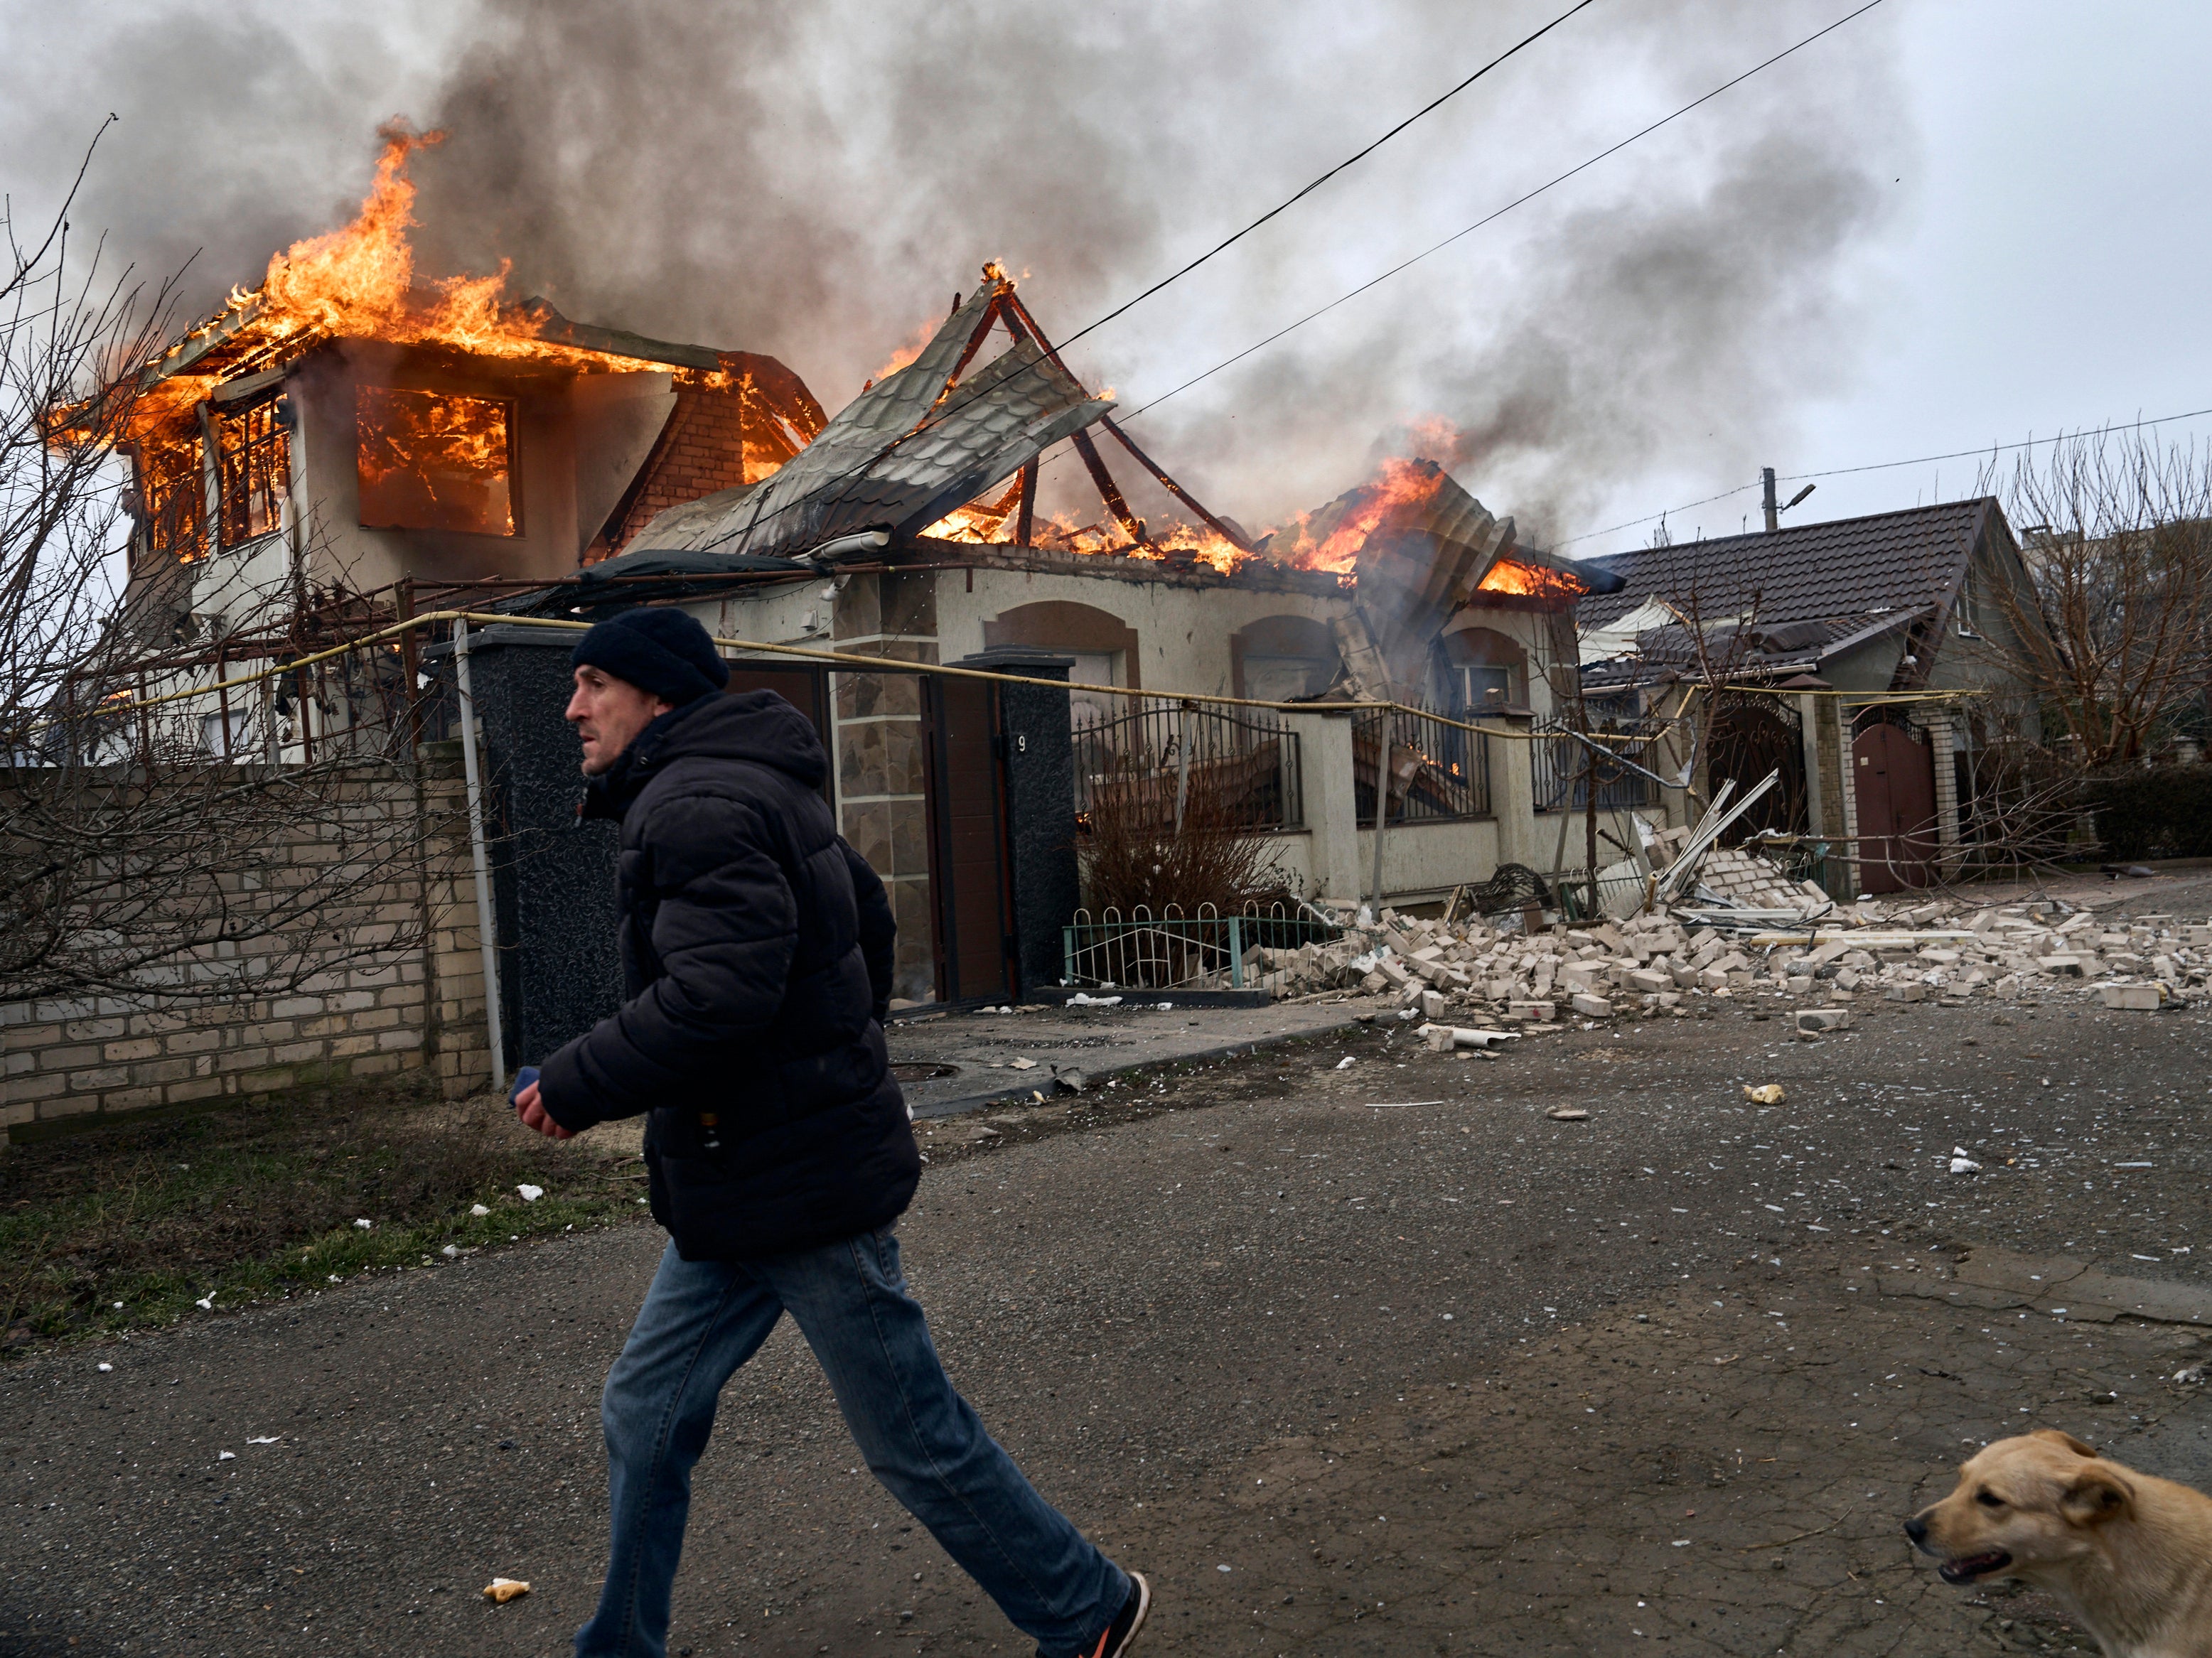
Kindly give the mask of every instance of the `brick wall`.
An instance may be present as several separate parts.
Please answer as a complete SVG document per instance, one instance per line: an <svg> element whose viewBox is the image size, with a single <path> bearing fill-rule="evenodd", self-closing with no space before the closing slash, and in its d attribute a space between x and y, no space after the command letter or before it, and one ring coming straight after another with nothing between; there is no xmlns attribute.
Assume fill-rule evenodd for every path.
<svg viewBox="0 0 2212 1658"><path fill-rule="evenodd" d="M594 550L594 557L618 555L653 517L667 509L738 485L758 482L784 465L823 425L822 411L796 378L773 360L726 353L725 369L717 374L679 374L675 380L677 405L623 509L620 523L609 540Z"/></svg>
<svg viewBox="0 0 2212 1658"><path fill-rule="evenodd" d="M448 1096L459 1097L489 1083L483 984L460 780L426 772L422 783L422 856L398 857L377 881L313 912L293 944L310 970L304 981L254 994L250 966L239 973L242 993L228 1000L179 999L159 993L0 1005L0 1052L5 1052L0 1142L102 1116L264 1095L313 1083L376 1078L427 1069ZM331 849L304 832L262 847L222 878L236 906L325 877ZM346 785L361 811L417 815L416 784L391 768L366 768Z"/></svg>

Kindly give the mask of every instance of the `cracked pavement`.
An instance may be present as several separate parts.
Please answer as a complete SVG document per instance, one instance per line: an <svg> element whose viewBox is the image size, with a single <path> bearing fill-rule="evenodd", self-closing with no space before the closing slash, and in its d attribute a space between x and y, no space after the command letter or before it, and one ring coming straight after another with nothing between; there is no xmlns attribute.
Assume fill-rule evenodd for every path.
<svg viewBox="0 0 2212 1658"><path fill-rule="evenodd" d="M2204 1014L1863 1004L1851 1029L1806 1043L1748 999L1713 1016L1522 1038L1498 1060L1430 1054L1405 1033L1347 1030L1093 1090L1074 1102L924 1125L931 1163L902 1234L908 1267L956 1380L1043 1490L1161 1592L1145 1652L1840 1654L2091 1649L2035 1595L1942 1586L1898 1529L1979 1442L2031 1426L2062 1426L2132 1465L2212 1488L2212 1388L2172 1379L2209 1348L2205 1329L2123 1316L2087 1322L2017 1294L1943 1300L1983 1247L2198 1292L2212 1241ZM597 1393L660 1244L641 1224L387 1277L132 1339L48 1351L0 1372L0 1474L9 1483L0 1653L561 1653L595 1593L605 1547ZM697 1654L1026 1653L1023 1643L859 1468L826 1391L787 1325L732 1386L698 1480L672 1648ZM495 1575L530 1580L531 1594L498 1608L477 1595ZM1788 1097L1760 1108L1742 1090L1770 1081ZM1983 1172L1948 1172L1960 1145Z"/></svg>

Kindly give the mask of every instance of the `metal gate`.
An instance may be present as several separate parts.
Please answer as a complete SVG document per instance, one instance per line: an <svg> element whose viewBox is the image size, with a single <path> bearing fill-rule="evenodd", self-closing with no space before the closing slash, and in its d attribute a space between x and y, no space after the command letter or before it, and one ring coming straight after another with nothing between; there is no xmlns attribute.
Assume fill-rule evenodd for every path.
<svg viewBox="0 0 2212 1658"><path fill-rule="evenodd" d="M925 788L929 823L932 900L934 911L938 997L947 1002L1006 999L1017 982L1005 780L1000 762L998 700L988 683L927 677L921 681L926 748Z"/></svg>
<svg viewBox="0 0 2212 1658"><path fill-rule="evenodd" d="M1805 833L1808 828L1802 725L1796 708L1774 695L1717 692L1710 731L1707 772L1710 789L1717 791L1724 780L1735 780L1738 798L1771 773L1778 773L1778 785L1731 826L1722 843L1732 847L1767 829L1784 834Z"/></svg>
<svg viewBox="0 0 2212 1658"><path fill-rule="evenodd" d="M1934 881L1938 835L1932 748L1925 734L1886 718L1873 718L1853 738L1855 790L1858 823L1861 891L1878 894L1926 886Z"/></svg>

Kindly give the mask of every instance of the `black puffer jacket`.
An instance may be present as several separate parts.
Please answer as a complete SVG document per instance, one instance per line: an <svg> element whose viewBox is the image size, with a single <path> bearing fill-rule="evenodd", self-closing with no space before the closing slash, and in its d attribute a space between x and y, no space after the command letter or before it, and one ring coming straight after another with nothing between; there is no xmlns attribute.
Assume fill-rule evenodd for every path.
<svg viewBox="0 0 2212 1658"><path fill-rule="evenodd" d="M880 1021L889 996L895 926L879 879L838 835L818 790L828 762L812 727L789 702L769 691L707 696L654 721L587 793L585 815L619 817L620 944L627 999L617 1011L544 1061L539 1089L546 1110L568 1128L650 1111L645 1144L653 1211L686 1260L730 1260L804 1248L884 1225L907 1208L917 1185L920 1159L902 1096L889 1072Z"/></svg>

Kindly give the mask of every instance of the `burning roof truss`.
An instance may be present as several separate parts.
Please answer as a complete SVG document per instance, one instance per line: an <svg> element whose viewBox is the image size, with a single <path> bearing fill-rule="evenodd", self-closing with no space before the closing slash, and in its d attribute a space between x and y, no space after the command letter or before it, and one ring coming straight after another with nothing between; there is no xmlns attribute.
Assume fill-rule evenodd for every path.
<svg viewBox="0 0 2212 1658"><path fill-rule="evenodd" d="M1015 544L1029 545L1034 529L1037 459L1050 446L1070 438L1109 513L1138 547L1150 545L1146 530L1109 472L1090 428L1100 427L1161 486L1240 553L1249 550L1241 533L1210 513L1144 452L1110 417L1111 401L1089 393L1048 343L1002 270L992 264L981 288L958 305L912 361L867 386L788 465L759 484L725 490L665 513L638 540L641 550L789 556L869 530L914 537L964 511L968 526L995 538L1012 518ZM972 373L969 372L996 325L1006 329L1012 344ZM995 501L981 499L1011 478L1013 486Z"/></svg>

